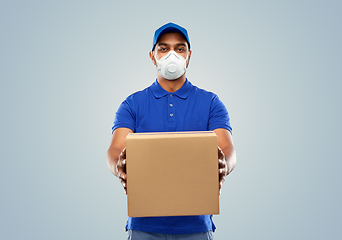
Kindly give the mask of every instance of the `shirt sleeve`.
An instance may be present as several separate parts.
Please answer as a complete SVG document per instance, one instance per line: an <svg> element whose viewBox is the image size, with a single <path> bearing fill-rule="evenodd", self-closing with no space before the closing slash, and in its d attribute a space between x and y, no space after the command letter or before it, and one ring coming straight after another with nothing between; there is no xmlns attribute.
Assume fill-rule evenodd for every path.
<svg viewBox="0 0 342 240"><path fill-rule="evenodd" d="M222 102L218 97L217 95L214 95L213 99L212 99L209 117L208 129L211 131L218 128L223 128L229 130L232 134L232 128L230 124L230 118L227 110L225 106Z"/></svg>
<svg viewBox="0 0 342 240"><path fill-rule="evenodd" d="M126 100L122 102L117 111L115 115L114 123L112 129L112 133L113 133L115 129L122 127L128 128L135 132L136 126L136 119L134 111L134 107L132 103L132 102L129 101L129 98L126 99Z"/></svg>

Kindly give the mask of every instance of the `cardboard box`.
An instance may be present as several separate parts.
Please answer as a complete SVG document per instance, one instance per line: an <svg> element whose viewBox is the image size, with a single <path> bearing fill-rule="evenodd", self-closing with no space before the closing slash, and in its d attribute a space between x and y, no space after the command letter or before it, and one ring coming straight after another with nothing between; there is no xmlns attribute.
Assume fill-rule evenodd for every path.
<svg viewBox="0 0 342 240"><path fill-rule="evenodd" d="M126 139L126 145L127 153L126 157L127 177L127 194L128 216L133 217L160 216L200 215L215 214L219 214L219 189L217 137L213 131L206 132L137 133L130 133Z"/></svg>

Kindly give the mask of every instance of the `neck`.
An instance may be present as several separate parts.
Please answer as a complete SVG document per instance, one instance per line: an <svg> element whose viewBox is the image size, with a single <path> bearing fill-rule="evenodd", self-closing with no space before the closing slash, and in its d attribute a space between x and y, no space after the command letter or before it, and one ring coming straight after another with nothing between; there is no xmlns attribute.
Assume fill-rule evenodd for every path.
<svg viewBox="0 0 342 240"><path fill-rule="evenodd" d="M175 80L168 80L164 78L159 74L157 74L157 80L161 87L168 92L175 92L181 88L184 84L186 80L186 77L184 73L180 78L179 78Z"/></svg>

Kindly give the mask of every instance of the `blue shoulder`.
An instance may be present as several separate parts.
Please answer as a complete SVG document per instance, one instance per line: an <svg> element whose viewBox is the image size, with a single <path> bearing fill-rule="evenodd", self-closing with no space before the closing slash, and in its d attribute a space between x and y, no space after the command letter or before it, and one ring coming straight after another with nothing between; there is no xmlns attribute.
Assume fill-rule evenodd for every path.
<svg viewBox="0 0 342 240"><path fill-rule="evenodd" d="M210 91L200 88L196 86L193 86L196 88L194 88L197 94L201 96L201 97L205 97L207 99L211 99L211 100L215 98L218 98L218 96L214 93Z"/></svg>
<svg viewBox="0 0 342 240"><path fill-rule="evenodd" d="M137 91L133 93L126 98L126 102L127 101L131 103L139 102L139 101L143 100L147 97L148 87L142 90Z"/></svg>

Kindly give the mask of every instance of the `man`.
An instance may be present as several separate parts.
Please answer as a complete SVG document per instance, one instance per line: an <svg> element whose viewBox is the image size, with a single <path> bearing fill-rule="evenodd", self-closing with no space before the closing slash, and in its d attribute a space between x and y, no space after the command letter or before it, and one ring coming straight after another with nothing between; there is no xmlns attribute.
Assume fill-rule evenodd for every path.
<svg viewBox="0 0 342 240"><path fill-rule="evenodd" d="M137 132L160 132L183 131L214 131L218 139L218 157L219 187L220 191L226 176L234 169L236 162L236 156L232 141L230 121L226 108L216 95L194 86L187 80L185 73L190 61L191 54L189 37L186 29L173 23L168 23L156 30L154 36L152 50L149 55L157 70L157 79L150 87L129 96L120 106L115 116L112 139L107 154L107 163L110 170L121 182L126 192L126 160L125 139L128 133ZM194 239L198 240L205 239L213 239L213 232L215 228L211 214L201 216L185 216L129 218L126 225L128 233L128 239Z"/></svg>

